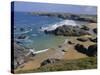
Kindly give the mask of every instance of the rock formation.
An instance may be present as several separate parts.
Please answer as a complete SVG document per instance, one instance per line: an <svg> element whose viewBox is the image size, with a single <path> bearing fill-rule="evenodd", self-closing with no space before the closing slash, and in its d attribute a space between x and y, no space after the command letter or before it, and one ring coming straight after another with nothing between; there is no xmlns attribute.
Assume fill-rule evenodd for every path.
<svg viewBox="0 0 100 75"><path fill-rule="evenodd" d="M26 56L26 55L29 51L23 47L19 46L18 44L14 43L14 58L12 62L14 62L11 64L14 64L14 68L16 68L23 63L24 63Z"/></svg>
<svg viewBox="0 0 100 75"><path fill-rule="evenodd" d="M72 26L68 25L64 25L62 26L57 27L55 30L47 31L48 30L43 31L47 34L61 35L66 36L77 36L86 35L90 35L90 33L83 29L82 29L78 26Z"/></svg>

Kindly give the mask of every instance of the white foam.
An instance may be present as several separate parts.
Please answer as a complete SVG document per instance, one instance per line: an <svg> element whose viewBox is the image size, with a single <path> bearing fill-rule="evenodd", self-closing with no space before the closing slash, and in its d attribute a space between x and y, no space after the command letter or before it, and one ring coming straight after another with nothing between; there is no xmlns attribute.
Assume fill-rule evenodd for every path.
<svg viewBox="0 0 100 75"><path fill-rule="evenodd" d="M88 22L80 21L68 20L65 20L61 21L52 25L46 26L48 27L41 27L41 30L39 31L45 31L45 30L49 31L54 30L58 27L64 25L72 25L73 26L86 24Z"/></svg>

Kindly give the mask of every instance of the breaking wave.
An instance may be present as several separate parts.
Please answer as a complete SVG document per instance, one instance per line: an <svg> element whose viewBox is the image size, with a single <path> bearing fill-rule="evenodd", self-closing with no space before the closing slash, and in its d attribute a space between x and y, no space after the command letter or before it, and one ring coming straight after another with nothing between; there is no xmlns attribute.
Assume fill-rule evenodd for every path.
<svg viewBox="0 0 100 75"><path fill-rule="evenodd" d="M46 27L41 27L40 31L45 31L45 30L49 31L54 30L58 27L64 25L70 25L74 26L78 25L82 25L88 22L80 21L68 20L63 20L63 21L56 23L52 25L50 25Z"/></svg>

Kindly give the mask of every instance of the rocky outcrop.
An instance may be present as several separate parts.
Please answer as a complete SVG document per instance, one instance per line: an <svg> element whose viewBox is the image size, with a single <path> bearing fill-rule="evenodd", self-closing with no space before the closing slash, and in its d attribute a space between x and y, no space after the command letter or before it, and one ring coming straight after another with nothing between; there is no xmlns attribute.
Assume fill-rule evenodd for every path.
<svg viewBox="0 0 100 75"><path fill-rule="evenodd" d="M58 59L46 59L48 60L44 60L41 64L41 66L43 66L49 64L53 64L58 61L60 60Z"/></svg>
<svg viewBox="0 0 100 75"><path fill-rule="evenodd" d="M14 68L16 68L23 63L24 63L26 56L26 55L29 51L23 47L19 46L18 44L14 43L14 58L13 56L14 60L13 58L12 63L14 66Z"/></svg>
<svg viewBox="0 0 100 75"><path fill-rule="evenodd" d="M63 19L69 19L74 20L83 21L95 23L97 22L97 15L92 15L94 16L88 15L79 15L66 13L47 13L41 12L43 13L39 12L37 13L36 11L36 13L32 13L30 14L43 16L53 17L57 17Z"/></svg>
<svg viewBox="0 0 100 75"><path fill-rule="evenodd" d="M55 30L47 31L48 30L43 31L47 34L61 35L66 36L77 36L86 35L90 35L90 33L83 29L82 29L78 26L72 26L68 25L64 25L62 26L57 27Z"/></svg>
<svg viewBox="0 0 100 75"><path fill-rule="evenodd" d="M77 44L76 43L75 48L78 52L86 54L87 52L87 47L86 49L83 45L79 44Z"/></svg>
<svg viewBox="0 0 100 75"><path fill-rule="evenodd" d="M97 36L96 38L90 38L88 39L92 42L95 42L96 44L97 40Z"/></svg>
<svg viewBox="0 0 100 75"><path fill-rule="evenodd" d="M87 54L89 55L87 56L97 56L97 44L93 44L95 45L90 45L88 48Z"/></svg>
<svg viewBox="0 0 100 75"><path fill-rule="evenodd" d="M78 52L88 55L86 56L97 56L97 44L91 45L87 48L86 49L83 45L77 44L76 43L75 48Z"/></svg>

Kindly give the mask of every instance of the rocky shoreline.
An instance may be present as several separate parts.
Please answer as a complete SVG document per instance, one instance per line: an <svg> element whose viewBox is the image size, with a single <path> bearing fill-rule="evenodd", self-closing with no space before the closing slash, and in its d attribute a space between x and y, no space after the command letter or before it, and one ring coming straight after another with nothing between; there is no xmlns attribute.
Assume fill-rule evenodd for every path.
<svg viewBox="0 0 100 75"><path fill-rule="evenodd" d="M90 35L89 28L84 25L80 26L82 27L78 26L73 26L67 25L63 25L58 27L54 30L50 30L52 31L45 30L44 32L47 34L61 35L66 36L79 36L86 35Z"/></svg>
<svg viewBox="0 0 100 75"><path fill-rule="evenodd" d="M54 48L50 49L47 50L47 51L39 53L35 55L34 56L31 52L27 57L26 54L30 51L22 47L17 46L19 45L14 44L15 46L15 50L14 48L15 54L15 65L18 65L16 66L15 67L15 71L16 73L21 70L25 70L36 69L40 67L48 64L53 64L58 62L56 61L63 60L68 60L79 59L88 57L92 57L97 56L97 29L96 23L90 23L90 24L86 26L87 25L80 27L66 26L64 25L55 29L54 31L45 31L46 34L50 34L62 36L70 36L70 37L66 43L62 44L55 49ZM93 34L90 34L90 31L93 31ZM76 34L78 35L75 35ZM71 37L72 36L74 37Z"/></svg>

